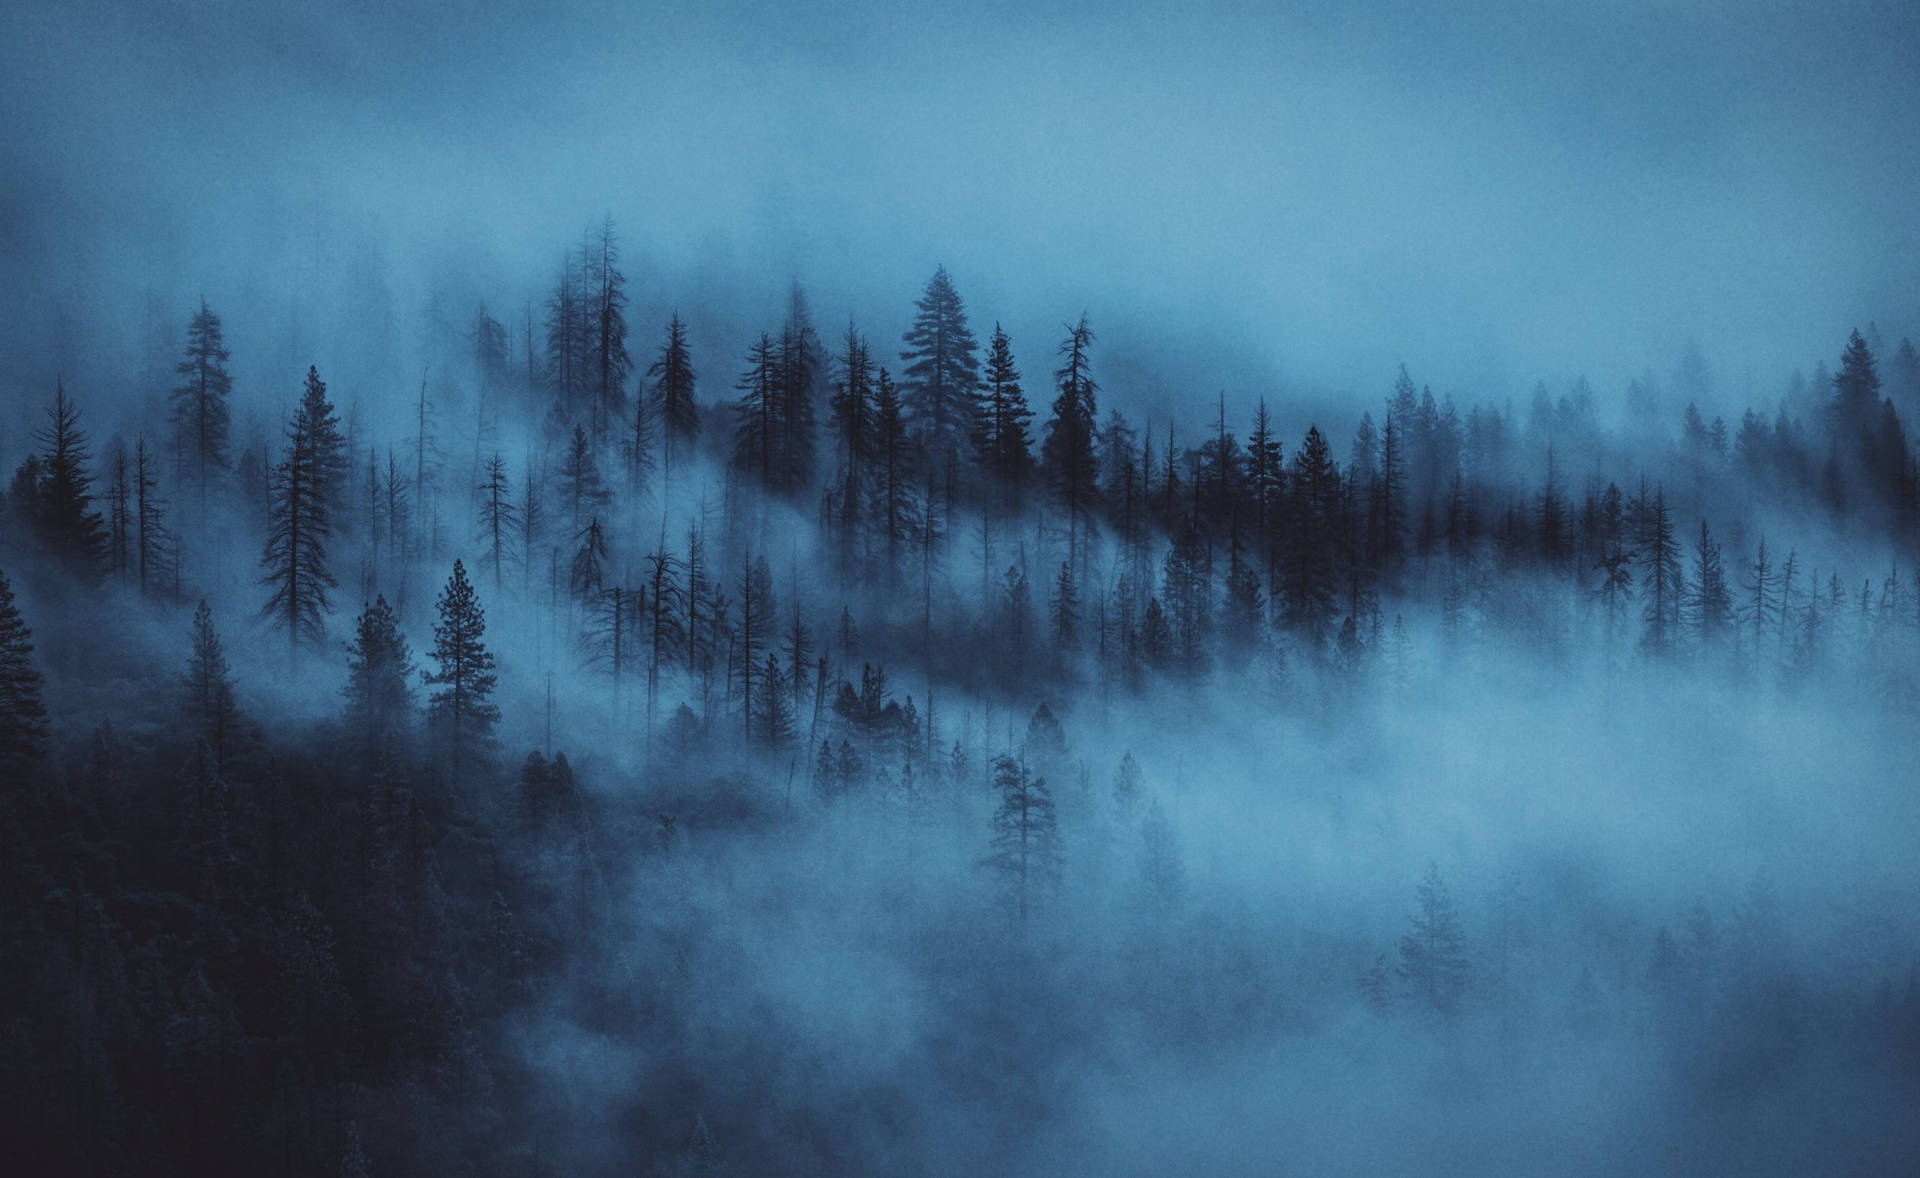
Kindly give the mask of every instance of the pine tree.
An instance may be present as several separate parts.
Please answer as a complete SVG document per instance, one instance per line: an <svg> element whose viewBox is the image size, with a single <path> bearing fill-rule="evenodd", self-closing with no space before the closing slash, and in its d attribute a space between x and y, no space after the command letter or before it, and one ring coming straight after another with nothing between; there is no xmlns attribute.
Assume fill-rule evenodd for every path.
<svg viewBox="0 0 1920 1178"><path fill-rule="evenodd" d="M1080 604L1070 562L1063 561L1055 581L1050 603L1054 645L1064 659L1077 649L1080 617Z"/></svg>
<svg viewBox="0 0 1920 1178"><path fill-rule="evenodd" d="M324 504L330 520L338 521L346 505L350 464L339 419L315 367L310 366L299 407L299 414L311 453L313 485L318 501Z"/></svg>
<svg viewBox="0 0 1920 1178"><path fill-rule="evenodd" d="M1324 639L1334 613L1338 570L1336 548L1342 492L1340 476L1323 435L1311 426L1293 459L1289 477L1287 547L1282 586L1288 624L1316 645Z"/></svg>
<svg viewBox="0 0 1920 1178"><path fill-rule="evenodd" d="M753 560L740 580L740 619L739 638L741 677L742 713L746 721L746 734L751 739L754 735L754 721L760 717L754 706L755 691L765 674L760 655L773 641L776 635L777 603L774 596L772 573L765 557L761 555ZM777 686L761 690L778 690ZM777 669L777 660L772 665Z"/></svg>
<svg viewBox="0 0 1920 1178"><path fill-rule="evenodd" d="M569 513L569 527L576 531L584 526L584 519L604 507L611 499L600 476L593 443L583 428L576 424L573 428L560 474L560 491Z"/></svg>
<svg viewBox="0 0 1920 1178"><path fill-rule="evenodd" d="M86 468L91 456L85 434L79 426L81 412L57 382L55 402L47 409L48 424L35 434L43 448L39 456L37 484L34 488L33 520L42 541L52 556L72 575L89 583L99 578L108 545L105 524L93 505L92 477Z"/></svg>
<svg viewBox="0 0 1920 1178"><path fill-rule="evenodd" d="M798 496L813 486L816 462L816 385L822 350L802 287L796 281L790 286L788 314L784 322L777 358L776 436L773 440L773 486L779 493L791 497Z"/></svg>
<svg viewBox="0 0 1920 1178"><path fill-rule="evenodd" d="M597 514L575 536L577 546L569 569L569 590L576 599L583 602L597 601L605 587L605 570L609 555L608 544Z"/></svg>
<svg viewBox="0 0 1920 1178"><path fill-rule="evenodd" d="M905 417L909 427L922 437L928 452L938 463L954 463L971 437L975 423L974 398L979 379L976 340L968 324L962 300L943 265L938 267L918 301L912 326L905 335L901 354Z"/></svg>
<svg viewBox="0 0 1920 1178"><path fill-rule="evenodd" d="M875 445L872 394L872 368L867 343L850 321L837 363L841 374L829 402L830 419L840 464L838 517L839 562L843 576L853 573L862 546L868 481L868 470Z"/></svg>
<svg viewBox="0 0 1920 1178"><path fill-rule="evenodd" d="M182 381L171 393L175 444L182 476L190 470L197 486L203 516L207 508L209 488L214 479L227 470L230 424L229 398L233 381L227 366L231 354L224 343L221 319L211 311L204 297L189 323L185 356L175 368Z"/></svg>
<svg viewBox="0 0 1920 1178"><path fill-rule="evenodd" d="M323 492L323 460L320 448L327 429L323 385L318 395L304 398L287 433L289 451L274 468L270 483L270 508L268 534L261 561L265 574L262 581L273 589L261 613L286 627L291 649L297 654L301 646L318 644L324 635L324 616L332 610L328 593L337 583L329 569L327 547L332 531L331 507Z"/></svg>
<svg viewBox="0 0 1920 1178"><path fill-rule="evenodd" d="M595 400L595 420L610 424L623 419L626 399L625 387L632 365L626 347L627 325L624 317L627 304L626 281L618 266L619 252L611 215L607 215L586 252L589 297L591 378ZM639 463L641 450L629 462Z"/></svg>
<svg viewBox="0 0 1920 1178"><path fill-rule="evenodd" d="M1720 545L1712 539L1707 523L1703 518L1694 552L1694 577L1689 596L1689 603L1695 639L1703 655L1717 652L1732 625L1732 600L1726 577Z"/></svg>
<svg viewBox="0 0 1920 1178"><path fill-rule="evenodd" d="M116 577L124 577L130 570L132 559L134 492L128 458L123 444L116 444L113 452L108 493L107 532L107 565Z"/></svg>
<svg viewBox="0 0 1920 1178"><path fill-rule="evenodd" d="M410 730L413 711L413 694L410 686L414 671L409 644L400 632L396 616L382 595L377 596L374 603L364 607L356 622L354 641L349 646L349 676L341 692L346 701L345 720L347 730L366 766L372 769L398 755Z"/></svg>
<svg viewBox="0 0 1920 1178"><path fill-rule="evenodd" d="M499 708L491 701L496 682L494 655L485 647L485 615L461 562L456 558L449 581L437 602L439 621L435 626L432 655L437 669L423 674L424 683L440 689L429 694L428 717L445 751L455 763L477 759L492 745L492 732L500 717Z"/></svg>
<svg viewBox="0 0 1920 1178"><path fill-rule="evenodd" d="M994 759L994 786L1000 797L992 819L989 852L982 862L998 879L1006 908L1023 926L1040 899L1040 890L1058 882L1061 860L1054 801L1044 780L1031 777L1023 760L1004 753Z"/></svg>
<svg viewBox="0 0 1920 1178"><path fill-rule="evenodd" d="M761 486L770 489L774 486L776 457L779 445L780 375L779 354L770 336L763 332L749 350L746 367L734 386L740 394L733 407L736 422L733 461L736 468L756 476Z"/></svg>
<svg viewBox="0 0 1920 1178"><path fill-rule="evenodd" d="M492 567L496 591L503 587L505 568L512 558L512 551L521 522L519 510L513 502L504 459L497 452L488 459L482 480L476 490L481 506L477 536L486 547L486 559Z"/></svg>
<svg viewBox="0 0 1920 1178"><path fill-rule="evenodd" d="M229 666L207 602L203 599L198 605L193 619L191 656L185 681L186 711L195 736L204 742L216 768L224 764L239 735L239 718Z"/></svg>
<svg viewBox="0 0 1920 1178"><path fill-rule="evenodd" d="M1111 791L1111 807L1116 821L1123 827L1130 825L1146 795L1144 775L1133 753L1129 749L1123 755L1117 767Z"/></svg>
<svg viewBox="0 0 1920 1178"><path fill-rule="evenodd" d="M1009 512L1018 511L1023 504L1025 487L1031 478L1033 464L1029 423L1033 415L1024 394L1009 339L997 321L989 345L985 377L978 390L973 441L977 462L999 489L998 507Z"/></svg>
<svg viewBox="0 0 1920 1178"><path fill-rule="evenodd" d="M1400 942L1399 976L1410 985L1417 999L1430 1010L1447 1013L1455 1009L1466 988L1469 966L1457 912L1436 864L1431 862L1422 881L1415 890L1418 909L1410 918L1410 928Z"/></svg>
<svg viewBox="0 0 1920 1178"><path fill-rule="evenodd" d="M1041 452L1041 470L1068 515L1069 559L1078 566L1085 550L1083 521L1098 502L1098 468L1095 440L1098 387L1089 372L1089 349L1096 338L1084 314L1058 349L1065 361L1055 374L1058 393L1045 429Z"/></svg>
<svg viewBox="0 0 1920 1178"><path fill-rule="evenodd" d="M1648 500L1643 489L1630 505L1629 516L1633 519L1638 560L1644 570L1641 580L1644 590L1646 627L1641 644L1648 654L1662 658L1673 651L1675 622L1680 606L1682 582L1679 549L1671 514L1661 488L1656 488L1653 498Z"/></svg>
<svg viewBox="0 0 1920 1178"><path fill-rule="evenodd" d="M875 396L875 434L871 493L874 499L873 515L877 515L884 556L883 580L885 585L892 586L898 582L901 559L900 548L912 539L913 499L913 448L905 427L900 399L886 367L880 367Z"/></svg>
<svg viewBox="0 0 1920 1178"><path fill-rule="evenodd" d="M39 759L45 751L48 733L47 715L43 699L43 678L34 661L31 634L15 603L12 587L4 572L0 570L0 764L16 772Z"/></svg>
<svg viewBox="0 0 1920 1178"><path fill-rule="evenodd" d="M670 481L677 464L690 459L699 430L699 412L695 397L695 375L691 362L685 326L676 312L671 318L658 356L648 371L663 437L663 475Z"/></svg>
<svg viewBox="0 0 1920 1178"><path fill-rule="evenodd" d="M135 537L134 564L142 595L148 595L160 591L169 583L170 575L177 570L177 559L172 535L164 523L166 503L159 495L153 460L144 439L136 441L133 476Z"/></svg>

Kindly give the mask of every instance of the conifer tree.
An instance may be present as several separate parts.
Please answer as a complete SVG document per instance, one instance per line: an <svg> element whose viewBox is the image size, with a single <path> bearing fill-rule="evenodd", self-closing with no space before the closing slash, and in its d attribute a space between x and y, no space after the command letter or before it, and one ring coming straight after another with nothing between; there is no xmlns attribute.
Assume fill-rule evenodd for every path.
<svg viewBox="0 0 1920 1178"><path fill-rule="evenodd" d="M867 503L868 471L875 445L872 368L867 342L850 321L843 342L843 350L837 362L841 374L829 402L831 427L836 443L840 465L838 520L839 560L843 575L853 572L863 540L863 528Z"/></svg>
<svg viewBox="0 0 1920 1178"><path fill-rule="evenodd" d="M1703 655L1717 652L1732 623L1732 601L1719 544L1713 540L1707 523L1703 518L1694 553L1694 576L1689 602L1695 637Z"/></svg>
<svg viewBox="0 0 1920 1178"><path fill-rule="evenodd" d="M985 376L978 391L973 440L978 463L999 489L998 506L1004 511L1018 511L1023 504L1025 487L1031 478L1033 462L1029 422L1033 416L1025 396L1009 339L997 321L989 345Z"/></svg>
<svg viewBox="0 0 1920 1178"><path fill-rule="evenodd" d="M773 472L774 489L785 496L797 496L813 486L817 454L815 387L823 353L802 287L795 281L789 289L789 310L783 325L777 360L777 388Z"/></svg>
<svg viewBox="0 0 1920 1178"><path fill-rule="evenodd" d="M143 439L136 441L133 472L135 538L133 560L141 594L146 595L160 591L168 584L170 573L176 570L177 555L174 550L173 538L164 521L166 504L159 494L153 459Z"/></svg>
<svg viewBox="0 0 1920 1178"><path fill-rule="evenodd" d="M1098 500L1098 468L1095 440L1098 387L1090 375L1090 346L1096 339L1084 314L1059 348L1064 364L1054 373L1058 392L1045 428L1041 452L1041 469L1068 516L1069 560L1079 565L1085 550L1084 522Z"/></svg>
<svg viewBox="0 0 1920 1178"><path fill-rule="evenodd" d="M776 635L777 603L774 596L772 573L765 558L763 554L753 560L740 580L740 627L739 631L742 709L747 724L746 733L750 739L754 734L754 721L761 717L754 704L756 689L777 691L777 687L761 687L765 672L761 655L772 643ZM777 672L777 659L773 664Z"/></svg>
<svg viewBox="0 0 1920 1178"><path fill-rule="evenodd" d="M1314 643L1323 640L1333 617L1338 574L1336 545L1342 493L1340 476L1323 435L1311 426L1289 470L1287 546L1283 585L1287 623Z"/></svg>
<svg viewBox="0 0 1920 1178"><path fill-rule="evenodd" d="M1185 888L1185 869L1172 825L1159 799L1151 801L1141 822L1135 888L1137 903L1141 914L1153 921L1163 921L1174 915L1180 905Z"/></svg>
<svg viewBox="0 0 1920 1178"><path fill-rule="evenodd" d="M48 424L35 434L42 445L34 494L33 520L43 544L66 571L85 582L96 580L101 572L108 542L104 520L94 506L93 479L86 466L91 457L86 436L80 427L81 412L57 382L55 402L47 409Z"/></svg>
<svg viewBox="0 0 1920 1178"><path fill-rule="evenodd" d="M496 452L487 460L482 479L476 490L480 503L478 537L485 546L485 559L491 565L496 591L503 587L505 569L512 559L512 552L521 523L519 509L513 502L504 459Z"/></svg>
<svg viewBox="0 0 1920 1178"><path fill-rule="evenodd" d="M999 798L992 820L988 853L982 862L998 879L1003 902L1010 914L1024 926L1041 897L1042 890L1058 882L1061 858L1054 801L1044 780L1031 777L1024 761L1004 753L994 759L994 786Z"/></svg>
<svg viewBox="0 0 1920 1178"><path fill-rule="evenodd" d="M39 759L45 750L48 732L47 715L43 699L43 678L33 659L32 632L25 623L15 603L12 587L4 571L0 571L0 764L16 772Z"/></svg>
<svg viewBox="0 0 1920 1178"><path fill-rule="evenodd" d="M111 476L108 489L107 536L107 565L116 577L124 577L130 569L132 561L134 492L128 458L123 444L116 444L112 457Z"/></svg>
<svg viewBox="0 0 1920 1178"><path fill-rule="evenodd" d="M318 499L325 507L330 520L337 524L346 506L350 463L338 415L327 394L327 385L318 377L317 368L310 366L299 407L299 413L312 455L313 486Z"/></svg>
<svg viewBox="0 0 1920 1178"><path fill-rule="evenodd" d="M585 519L605 506L611 498L601 478L592 440L581 426L576 424L573 428L560 474L560 492L569 515L569 527L576 531L584 526Z"/></svg>
<svg viewBox="0 0 1920 1178"><path fill-rule="evenodd" d="M607 215L585 254L591 301L590 316L591 379L595 398L595 420L610 425L624 418L626 384L632 365L626 346L627 327L624 314L628 303L625 278L618 266L619 250L611 215ZM636 464L642 460L643 449L629 459Z"/></svg>
<svg viewBox="0 0 1920 1178"><path fill-rule="evenodd" d="M198 491L201 513L206 513L210 483L228 469L230 420L229 398L233 381L227 366L231 354L224 343L221 319L211 311L204 297L188 325L186 354L175 368L182 380L171 392L175 445L182 476L190 472Z"/></svg>
<svg viewBox="0 0 1920 1178"><path fill-rule="evenodd" d="M331 507L323 491L324 468L321 447L326 434L328 414L322 385L317 396L304 397L287 434L288 450L271 475L268 535L261 562L271 593L261 615L285 626L291 650L318 643L324 634L324 616L331 611L329 592L337 584L328 566L328 544L332 531Z"/></svg>
<svg viewBox="0 0 1920 1178"><path fill-rule="evenodd" d="M755 476L762 487L770 489L775 485L775 461L779 443L781 377L779 354L770 336L763 332L749 350L746 367L734 386L740 394L733 407L736 424L733 463L737 469Z"/></svg>
<svg viewBox="0 0 1920 1178"><path fill-rule="evenodd" d="M901 549L911 538L914 500L913 467L913 447L906 431L900 398L885 366L879 369L875 396L874 449L871 493L875 501L873 515L877 516L883 555L883 579L887 586L897 583L901 562Z"/></svg>
<svg viewBox="0 0 1920 1178"><path fill-rule="evenodd" d="M354 640L349 646L348 680L341 692L346 701L345 718L348 732L368 768L379 766L399 753L410 730L414 704L411 682L415 670L409 645L399 630L397 618L383 596L377 596L373 604L364 607L356 622Z"/></svg>
<svg viewBox="0 0 1920 1178"><path fill-rule="evenodd" d="M676 312L671 318L658 356L648 371L662 436L663 476L670 481L677 465L691 458L699 430L699 412L695 397L695 375L691 361L685 326Z"/></svg>
<svg viewBox="0 0 1920 1178"><path fill-rule="evenodd" d="M491 698L496 685L495 658L485 645L485 615L460 560L456 559L448 582L437 602L439 620L435 627L432 655L437 668L423 674L424 683L437 689L429 695L428 717L444 750L456 764L479 758L492 745L492 734L501 714Z"/></svg>
<svg viewBox="0 0 1920 1178"><path fill-rule="evenodd" d="M204 741L217 769L224 764L239 735L239 718L229 666L207 602L203 599L198 605L193 619L191 656L185 681L187 714L195 735Z"/></svg>
<svg viewBox="0 0 1920 1178"><path fill-rule="evenodd" d="M1646 624L1642 644L1647 653L1660 658L1673 650L1675 622L1680 607L1681 591L1680 551L1670 511L1665 500L1663 488L1657 488L1651 500L1646 499L1644 489L1637 495L1629 513L1634 519L1639 562L1644 570L1641 579L1644 590Z"/></svg>
<svg viewBox="0 0 1920 1178"><path fill-rule="evenodd" d="M930 456L940 465L954 462L968 443L975 425L974 398L979 379L976 340L968 324L962 300L943 264L937 268L918 301L912 325L904 337L902 353L905 419L910 429L921 436Z"/></svg>
<svg viewBox="0 0 1920 1178"><path fill-rule="evenodd" d="M1408 983L1417 1001L1430 1010L1443 1013L1455 1010L1465 990L1470 969L1456 907L1435 863L1430 863L1422 882L1416 887L1417 910L1410 917L1410 928L1400 942L1399 976Z"/></svg>

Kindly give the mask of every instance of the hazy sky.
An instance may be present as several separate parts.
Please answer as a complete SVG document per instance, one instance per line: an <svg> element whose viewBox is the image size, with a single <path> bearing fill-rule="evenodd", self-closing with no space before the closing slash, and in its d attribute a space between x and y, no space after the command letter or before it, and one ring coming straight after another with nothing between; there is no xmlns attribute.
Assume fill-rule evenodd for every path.
<svg viewBox="0 0 1920 1178"><path fill-rule="evenodd" d="M640 306L724 297L743 326L770 320L789 273L805 278L828 324L851 312L891 337L933 264L946 261L979 318L1005 318L1030 371L1043 370L1062 321L1089 310L1107 345L1108 385L1121 400L1310 388L1377 399L1402 358L1439 391L1504 394L1586 372L1605 393L1697 336L1730 387L1750 364L1766 397L1788 367L1836 355L1848 328L1873 316L1891 339L1913 332L1920 273L1920 16L1911 5L1484 4L1462 17L1450 5L1218 4L765 5L290 3L81 3L15 5L0 35L0 196L13 351L56 302L72 317L147 286L244 303L299 283L282 241L322 217L378 236L401 314L433 271L450 267L499 304L518 305L590 220L610 209L626 233ZM1189 382L1175 374L1201 347L1221 353ZM14 354L8 378L40 368Z"/></svg>

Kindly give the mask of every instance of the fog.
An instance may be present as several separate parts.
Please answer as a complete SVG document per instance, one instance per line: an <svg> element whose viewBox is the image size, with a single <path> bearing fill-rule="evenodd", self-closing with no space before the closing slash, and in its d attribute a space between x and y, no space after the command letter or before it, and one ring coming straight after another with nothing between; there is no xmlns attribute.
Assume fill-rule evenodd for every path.
<svg viewBox="0 0 1920 1178"><path fill-rule="evenodd" d="M15 6L0 42L0 942L0 1085L27 1173L868 1174L1910 1174L1920 1158L1920 725L1919 226L1920 17L1904 5L1367 5L763 5L81 4Z"/></svg>

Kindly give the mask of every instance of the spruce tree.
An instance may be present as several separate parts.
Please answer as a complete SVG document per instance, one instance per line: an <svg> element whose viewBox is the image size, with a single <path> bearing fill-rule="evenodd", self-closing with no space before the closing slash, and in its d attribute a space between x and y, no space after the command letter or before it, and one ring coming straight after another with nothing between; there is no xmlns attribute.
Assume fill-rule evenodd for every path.
<svg viewBox="0 0 1920 1178"><path fill-rule="evenodd" d="M999 798L992 820L989 851L981 863L997 877L1003 903L1010 914L1024 926L1041 897L1042 890L1058 882L1061 858L1054 801L1044 780L1031 777L1024 761L1003 753L994 759L994 786Z"/></svg>
<svg viewBox="0 0 1920 1178"><path fill-rule="evenodd" d="M659 354L646 375L652 380L652 392L662 433L663 475L670 481L677 465L691 458L699 430L699 411L695 398L695 376L691 361L685 326L676 312L671 318Z"/></svg>
<svg viewBox="0 0 1920 1178"><path fill-rule="evenodd" d="M1465 991L1470 969L1456 907L1435 863L1430 863L1422 882L1416 888L1417 911L1410 916L1410 928L1400 942L1399 976L1408 984L1418 1002L1430 1010L1444 1013L1454 1011Z"/></svg>
<svg viewBox="0 0 1920 1178"><path fill-rule="evenodd" d="M1017 511L1022 505L1025 486L1030 481L1033 464L1029 423L1033 415L1022 389L1021 380L1006 333L996 321L989 347L985 375L978 392L973 441L977 461L999 490L998 505L1002 510Z"/></svg>
<svg viewBox="0 0 1920 1178"><path fill-rule="evenodd" d="M423 674L424 683L438 689L429 694L428 717L442 748L456 765L478 759L492 746L493 730L501 715L492 698L496 683L494 655L485 647L485 615L460 560L456 559L448 582L437 602L439 620L434 629L433 658L437 668Z"/></svg>
<svg viewBox="0 0 1920 1178"><path fill-rule="evenodd" d="M1095 440L1098 387L1090 375L1090 346L1096 339L1084 314L1058 349L1064 361L1055 374L1058 392L1045 428L1041 451L1041 470L1068 516L1069 558L1078 566L1086 551L1085 522L1098 500L1098 468Z"/></svg>
<svg viewBox="0 0 1920 1178"><path fill-rule="evenodd" d="M485 546L485 556L492 569L496 591L503 587L505 567L511 562L513 549L521 523L519 508L512 502L511 487L503 458L497 452L487 460L482 480L476 490L480 503L478 537Z"/></svg>
<svg viewBox="0 0 1920 1178"><path fill-rule="evenodd" d="M974 428L975 391L979 381L976 340L968 324L962 300L943 265L938 267L918 301L912 326L905 335L901 354L905 416L909 427L923 438L929 454L940 464L953 462L968 443Z"/></svg>
<svg viewBox="0 0 1920 1178"><path fill-rule="evenodd" d="M271 473L268 533L261 563L271 593L261 613L286 628L291 650L297 654L302 646L318 644L324 635L324 618L331 610L329 592L337 584L328 566L328 545L332 532L331 506L323 490L325 472L322 451L330 409L325 403L323 385L315 396L311 385L287 433L288 451Z"/></svg>
<svg viewBox="0 0 1920 1178"><path fill-rule="evenodd" d="M39 476L35 490L34 520L41 540L65 571L89 583L100 576L108 544L105 523L93 504L92 477L86 468L91 456L85 434L80 427L81 411L65 393L63 385L57 383L55 401L47 410L48 424L35 434L43 447L39 457Z"/></svg>
<svg viewBox="0 0 1920 1178"><path fill-rule="evenodd" d="M414 671L409 645L401 633L394 613L382 595L364 608L356 621L354 641L349 645L349 675L341 694L346 699L345 720L350 738L369 769L381 765L399 753L412 726L413 702L411 683Z"/></svg>
<svg viewBox="0 0 1920 1178"><path fill-rule="evenodd" d="M0 763L17 772L44 754L48 734L47 715L43 699L43 678L34 661L31 634L15 603L12 587L4 572L0 570Z"/></svg>
<svg viewBox="0 0 1920 1178"><path fill-rule="evenodd" d="M193 618L189 667L185 679L185 708L195 736L204 742L216 768L223 766L239 735L239 716L229 667L220 637L214 626L209 604L203 599L199 603Z"/></svg>
<svg viewBox="0 0 1920 1178"><path fill-rule="evenodd" d="M171 392L175 444L182 475L190 473L198 490L201 513L206 512L210 483L228 468L229 454L231 375L227 367L231 355L224 342L221 320L210 309L204 297L188 325L186 353L175 369L182 381Z"/></svg>

